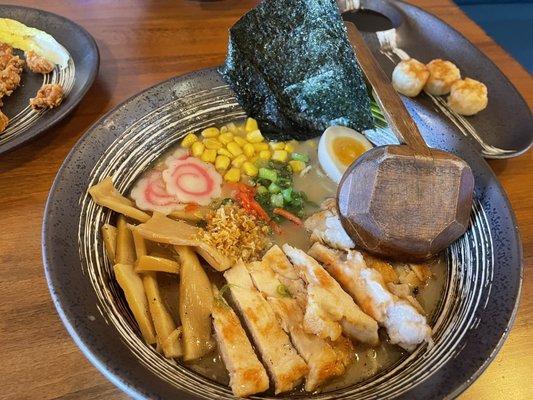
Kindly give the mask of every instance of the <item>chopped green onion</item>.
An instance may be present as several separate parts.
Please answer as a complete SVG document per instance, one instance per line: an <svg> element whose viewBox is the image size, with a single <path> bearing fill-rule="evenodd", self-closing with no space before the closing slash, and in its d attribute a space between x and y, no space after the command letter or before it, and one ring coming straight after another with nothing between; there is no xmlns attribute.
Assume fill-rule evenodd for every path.
<svg viewBox="0 0 533 400"><path fill-rule="evenodd" d="M263 194L268 193L268 190L265 186L259 185L257 187L257 193L259 194Z"/></svg>
<svg viewBox="0 0 533 400"><path fill-rule="evenodd" d="M271 200L271 204L275 207L283 207L284 203L283 195L281 194L272 194L270 200Z"/></svg>
<svg viewBox="0 0 533 400"><path fill-rule="evenodd" d="M268 192L270 192L272 194L276 194L280 192L281 190L281 189L276 183L272 182L269 186L268 188Z"/></svg>
<svg viewBox="0 0 533 400"><path fill-rule="evenodd" d="M291 293L290 292L286 286L282 284L278 285L276 290L279 295L283 297L292 297Z"/></svg>
<svg viewBox="0 0 533 400"><path fill-rule="evenodd" d="M258 174L259 178L264 179L270 180L272 182L276 182L278 178L278 175L276 171L271 169L264 168L260 168Z"/></svg>
<svg viewBox="0 0 533 400"><path fill-rule="evenodd" d="M223 296L225 295L223 294L231 288L229 287L239 287L239 286L234 284L226 283L226 284L222 286L215 297L215 301L221 305L227 306L227 304Z"/></svg>
<svg viewBox="0 0 533 400"><path fill-rule="evenodd" d="M290 187L281 191L283 197L285 201L285 202L289 203L292 201L292 197L293 189Z"/></svg>
<svg viewBox="0 0 533 400"><path fill-rule="evenodd" d="M294 152L290 155L293 160L300 161L307 163L309 162L309 157L307 154L297 153L298 152Z"/></svg>

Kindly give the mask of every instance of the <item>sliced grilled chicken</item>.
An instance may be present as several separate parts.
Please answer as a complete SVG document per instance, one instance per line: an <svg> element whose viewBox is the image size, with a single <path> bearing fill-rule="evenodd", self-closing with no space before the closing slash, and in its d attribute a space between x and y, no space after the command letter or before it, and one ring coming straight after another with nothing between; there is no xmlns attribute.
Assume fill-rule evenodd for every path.
<svg viewBox="0 0 533 400"><path fill-rule="evenodd" d="M267 262L256 262L247 265L254 284L267 300L276 314L282 327L290 336L293 344L308 365L309 372L306 378L305 390L310 392L332 377L340 375L345 371L345 366L331 345L325 340L313 334L305 332L303 328L303 320L304 314L296 299L292 297L288 288L281 283ZM287 261L286 256L282 253L283 259L279 258L277 262Z"/></svg>
<svg viewBox="0 0 533 400"><path fill-rule="evenodd" d="M424 312L420 304L413 296L413 289L417 286L413 284L413 279L421 285L426 284L431 274L427 265L421 264L409 264L402 266L397 266L393 267L390 263L372 256L364 252L363 256L369 267L378 270L390 291L396 294L397 296L406 300L420 312ZM354 249L355 245L342 226L339 218L338 213L334 199L327 199L321 205L322 210L312 215L306 220L304 224L307 230L311 233L310 240L324 244L332 248L348 251Z"/></svg>
<svg viewBox="0 0 533 400"><path fill-rule="evenodd" d="M311 234L310 241L320 242L326 244L331 247L345 250L352 249L356 246L344 229L339 218L335 203L335 202L328 199L320 206L324 209L312 215L305 221L304 226Z"/></svg>
<svg viewBox="0 0 533 400"><path fill-rule="evenodd" d="M307 305L307 294L306 283L300 277L298 273L283 251L278 245L273 245L266 253L263 257L262 262L265 263L275 272L278 279L287 289L296 300L304 312ZM342 334L338 339L334 341L328 340L329 343L337 353L338 358L346 368L353 360L355 355L352 341Z"/></svg>
<svg viewBox="0 0 533 400"><path fill-rule="evenodd" d="M267 302L254 286L247 269L242 261L238 261L233 267L225 272L224 276L229 284L232 297L242 316L252 336L253 340L261 355L262 359L274 382L276 394L291 390L297 386L308 373L308 366L293 347L288 336L278 323L275 313Z"/></svg>
<svg viewBox="0 0 533 400"><path fill-rule="evenodd" d="M214 288L215 301L212 313L215 335L220 352L225 365L230 377L230 386L235 396L243 397L262 392L268 389L269 385L269 380L265 369L257 357L247 336L237 316L231 307L225 301L216 288Z"/></svg>
<svg viewBox="0 0 533 400"><path fill-rule="evenodd" d="M337 340L333 341L328 340L328 342L333 348L337 355L337 359L343 364L345 368L352 363L355 357L354 345L350 339L344 335L341 335Z"/></svg>
<svg viewBox="0 0 533 400"><path fill-rule="evenodd" d="M426 285L431 275L431 270L427 264L403 264L397 263L393 266L390 262L375 257L365 252L361 252L365 263L367 267L377 270L390 292L401 298L406 300L422 314L425 315L425 311L413 294L415 288Z"/></svg>
<svg viewBox="0 0 533 400"><path fill-rule="evenodd" d="M285 244L282 249L296 267L298 272L307 284L307 303L304 318L304 329L323 338L328 338L334 341L338 339L343 331L350 338L373 345L379 344L378 331L378 326L375 320L363 312L354 301L317 261L302 251Z"/></svg>
<svg viewBox="0 0 533 400"><path fill-rule="evenodd" d="M385 327L392 343L397 344L408 351L412 351L421 343L425 341L431 344L431 329L427 323L426 318L408 302L397 297L389 291L383 279L378 271L367 267L361 254L356 251L343 252L329 248L319 243L315 243L309 251L310 255L324 264L327 270L357 302L365 312L374 318L381 326Z"/></svg>
<svg viewBox="0 0 533 400"><path fill-rule="evenodd" d="M262 262L269 266L276 274L279 280L288 290L294 298L295 298L302 309L306 309L307 299L307 292L304 281L302 280L293 266L287 258L285 254L279 246L274 245L266 252L262 259Z"/></svg>

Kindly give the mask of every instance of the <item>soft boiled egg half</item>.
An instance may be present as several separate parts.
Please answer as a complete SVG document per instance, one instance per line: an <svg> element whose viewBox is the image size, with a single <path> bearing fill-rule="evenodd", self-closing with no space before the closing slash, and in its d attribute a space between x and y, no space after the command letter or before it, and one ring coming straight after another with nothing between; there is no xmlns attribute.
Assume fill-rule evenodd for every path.
<svg viewBox="0 0 533 400"><path fill-rule="evenodd" d="M342 176L348 167L352 163L365 152L373 147L371 143L360 133L352 129L341 126L331 126L325 130L320 139L318 147L318 157L320 165L329 178L338 184Z"/></svg>

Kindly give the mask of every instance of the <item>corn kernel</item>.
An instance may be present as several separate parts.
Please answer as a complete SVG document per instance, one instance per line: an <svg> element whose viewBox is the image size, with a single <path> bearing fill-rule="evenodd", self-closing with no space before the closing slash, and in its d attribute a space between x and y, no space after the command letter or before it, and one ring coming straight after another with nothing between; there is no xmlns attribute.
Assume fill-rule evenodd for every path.
<svg viewBox="0 0 533 400"><path fill-rule="evenodd" d="M290 162L289 160L289 165L290 165L292 170L294 173L298 173L302 171L306 166L306 164L302 161L295 160L291 160Z"/></svg>
<svg viewBox="0 0 533 400"><path fill-rule="evenodd" d="M226 156L222 155L218 155L216 158L215 163L215 168L220 171L222 171L228 168L230 163L230 158Z"/></svg>
<svg viewBox="0 0 533 400"><path fill-rule="evenodd" d="M264 141L264 138L259 129L254 130L254 131L247 133L246 137L249 142L252 143L258 143Z"/></svg>
<svg viewBox="0 0 533 400"><path fill-rule="evenodd" d="M228 151L228 150L224 148L221 148L217 150L217 154L220 155L226 156L230 158L234 158L233 154Z"/></svg>
<svg viewBox="0 0 533 400"><path fill-rule="evenodd" d="M247 161L247 157L243 154L242 154L238 156L232 161L232 166L239 168L240 168L245 161Z"/></svg>
<svg viewBox="0 0 533 400"><path fill-rule="evenodd" d="M293 144L289 142L288 141L285 145L284 150L286 150L289 154L295 151L295 147L294 144Z"/></svg>
<svg viewBox="0 0 533 400"><path fill-rule="evenodd" d="M235 123L232 122L226 125L228 129L229 132L236 133L238 130L237 125L236 127Z"/></svg>
<svg viewBox="0 0 533 400"><path fill-rule="evenodd" d="M236 168L232 168L228 170L224 176L224 178L226 181L236 183L240 181L241 173L240 169Z"/></svg>
<svg viewBox="0 0 533 400"><path fill-rule="evenodd" d="M285 147L285 142L269 142L271 149L276 150L283 150Z"/></svg>
<svg viewBox="0 0 533 400"><path fill-rule="evenodd" d="M250 143L248 143L243 146L243 151L246 156L247 157L251 157L254 155L255 151L255 150L252 144Z"/></svg>
<svg viewBox="0 0 533 400"><path fill-rule="evenodd" d="M210 127L205 129L201 132L202 136L206 138L213 138L218 136L220 132L218 128L214 127Z"/></svg>
<svg viewBox="0 0 533 400"><path fill-rule="evenodd" d="M205 149L200 158L202 161L210 163L214 163L216 159L217 155L217 151L214 149Z"/></svg>
<svg viewBox="0 0 533 400"><path fill-rule="evenodd" d="M288 154L287 151L283 150L275 150L272 155L272 160L283 162L286 162L288 158Z"/></svg>
<svg viewBox="0 0 533 400"><path fill-rule="evenodd" d="M202 142L196 141L198 142L194 142L191 147L192 153L192 155L196 157L200 157L204 151L205 150L205 146Z"/></svg>
<svg viewBox="0 0 533 400"><path fill-rule="evenodd" d="M237 136L236 135L233 139L233 141L237 143L240 147L244 147L243 146L248 143L247 142L244 138Z"/></svg>
<svg viewBox="0 0 533 400"><path fill-rule="evenodd" d="M219 141L225 145L226 145L232 141L233 141L234 135L234 134L230 132L226 132L221 134L220 135L218 138Z"/></svg>
<svg viewBox="0 0 533 400"><path fill-rule="evenodd" d="M181 143L181 146L185 148L189 148L193 145L192 144L198 141L198 138L194 133L190 132L192 133L188 133L183 139Z"/></svg>
<svg viewBox="0 0 533 400"><path fill-rule="evenodd" d="M235 142L230 142L229 144L228 142L227 149L228 151L235 156L241 155L242 154L242 150L240 145Z"/></svg>
<svg viewBox="0 0 533 400"><path fill-rule="evenodd" d="M214 149L216 150L223 147L223 145L220 141L215 138L206 138L208 139L204 139L203 142L206 148L209 149Z"/></svg>
<svg viewBox="0 0 533 400"><path fill-rule="evenodd" d="M252 144L256 152L259 152L265 150L269 150L269 146L267 143L261 142L259 143L254 143Z"/></svg>
<svg viewBox="0 0 533 400"><path fill-rule="evenodd" d="M228 131L228 127L225 125L220 128L220 132L221 134L223 133L227 133Z"/></svg>
<svg viewBox="0 0 533 400"><path fill-rule="evenodd" d="M245 174L251 177L253 177L257 176L258 172L258 168L252 163L248 161L242 165L242 168Z"/></svg>
<svg viewBox="0 0 533 400"><path fill-rule="evenodd" d="M258 124L256 120L252 118L247 118L246 122L245 127L246 132L250 132L254 131L258 129Z"/></svg>
<svg viewBox="0 0 533 400"><path fill-rule="evenodd" d="M262 159L266 160L270 160L271 156L271 152L268 150L263 150L259 152L259 157Z"/></svg>

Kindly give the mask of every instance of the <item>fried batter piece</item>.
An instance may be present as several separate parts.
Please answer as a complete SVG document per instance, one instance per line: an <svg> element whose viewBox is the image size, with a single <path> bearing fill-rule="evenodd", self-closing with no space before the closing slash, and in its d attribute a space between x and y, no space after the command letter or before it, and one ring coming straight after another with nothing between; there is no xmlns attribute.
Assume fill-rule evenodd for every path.
<svg viewBox="0 0 533 400"><path fill-rule="evenodd" d="M61 86L57 84L46 84L41 87L37 93L36 97L30 99L30 105L34 110L39 111L47 109L54 108L60 105L63 99L63 90Z"/></svg>
<svg viewBox="0 0 533 400"><path fill-rule="evenodd" d="M1 111L0 112L0 133L4 131L6 128L9 122L9 118Z"/></svg>
<svg viewBox="0 0 533 400"><path fill-rule="evenodd" d="M12 47L4 43L0 43L0 69L4 69L7 65L9 60L13 57L13 55L12 51L13 51Z"/></svg>
<svg viewBox="0 0 533 400"><path fill-rule="evenodd" d="M1 98L11 95L14 89L15 89L20 85L22 69L23 71L24 61L18 56L13 54L11 46L1 43L0 44L0 107L2 104Z"/></svg>
<svg viewBox="0 0 533 400"><path fill-rule="evenodd" d="M35 73L46 74L52 72L55 67L55 64L47 60L33 51L30 50L24 53L25 55L27 65L30 70Z"/></svg>

